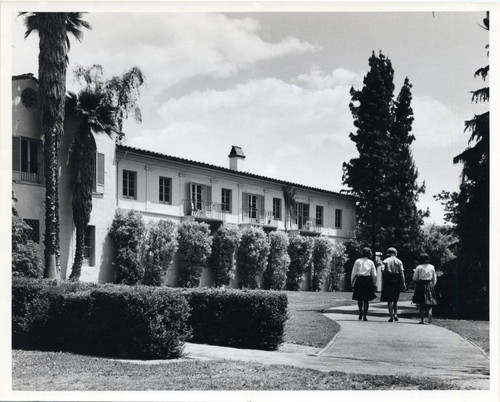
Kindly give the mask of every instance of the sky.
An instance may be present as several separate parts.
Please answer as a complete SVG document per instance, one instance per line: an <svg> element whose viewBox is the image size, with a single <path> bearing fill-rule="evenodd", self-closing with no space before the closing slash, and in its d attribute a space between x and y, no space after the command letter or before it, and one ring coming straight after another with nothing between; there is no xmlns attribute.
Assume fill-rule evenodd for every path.
<svg viewBox="0 0 500 402"><path fill-rule="evenodd" d="M146 84L142 89L139 103L142 113L142 124L129 120L124 127L127 145L229 168L228 155L232 145L241 146L246 156L243 171L334 191L346 189L342 184L342 164L359 155L348 134L355 131L349 107L351 87L361 90L371 54L381 52L392 61L396 97L406 76L412 84L414 118L412 151L419 174L418 184L425 181L426 193L420 197L419 208L430 210L431 216L425 220L426 224L443 224L443 207L432 198L443 190L454 191L459 188L461 165L454 165L451 159L465 149L470 134L464 131L464 121L487 110L488 104L472 104L470 91L485 85L473 72L489 63L485 47L489 40L488 31L479 27L485 15L484 11L362 12L153 12L95 12L84 14L91 27L80 44L73 39L69 55L68 90L77 90L78 86L72 79L72 71L76 65L89 66L96 63L103 65L106 78L120 74L137 65L146 76ZM38 73L38 37L35 33L25 40L23 21L14 14L12 18L12 41L11 52L12 74Z"/></svg>

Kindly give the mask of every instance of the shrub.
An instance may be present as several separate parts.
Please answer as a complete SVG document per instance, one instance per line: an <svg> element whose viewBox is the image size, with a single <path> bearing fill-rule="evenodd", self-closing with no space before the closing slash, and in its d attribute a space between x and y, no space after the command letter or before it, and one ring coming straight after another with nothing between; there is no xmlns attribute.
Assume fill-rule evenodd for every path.
<svg viewBox="0 0 500 402"><path fill-rule="evenodd" d="M284 288L286 280L286 273L290 263L290 258L287 251L289 244L288 234L282 232L275 231L270 233L268 237L269 239L270 250L267 267L263 275L263 288L265 289L280 290Z"/></svg>
<svg viewBox="0 0 500 402"><path fill-rule="evenodd" d="M348 260L348 256L346 252L346 247L343 243L337 242L332 245L333 252L330 269L329 282L328 291L344 291L346 287L345 285L346 277L346 271L345 267Z"/></svg>
<svg viewBox="0 0 500 402"><path fill-rule="evenodd" d="M145 270L142 284L156 286L161 286L163 277L172 261L178 245L176 237L176 227L175 223L169 220L161 220L157 222L150 222L147 229L146 239L143 246L143 261Z"/></svg>
<svg viewBox="0 0 500 402"><path fill-rule="evenodd" d="M29 239L29 235L32 230L30 226L25 223L24 220L19 217L13 207L12 222L12 272L14 276L23 276L35 278L43 276L43 268L38 251L38 244Z"/></svg>
<svg viewBox="0 0 500 402"><path fill-rule="evenodd" d="M187 324L189 314L187 302L183 296L166 288L120 286L114 285L80 284L76 286L59 286L57 282L44 280L32 281L13 280L12 297L13 347L30 348L126 358L175 358L181 355L184 341L190 334Z"/></svg>
<svg viewBox="0 0 500 402"><path fill-rule="evenodd" d="M333 255L333 245L326 237L318 237L313 240L312 270L311 287L313 291L320 291L323 286L330 269Z"/></svg>
<svg viewBox="0 0 500 402"><path fill-rule="evenodd" d="M179 269L179 286L184 287L198 287L203 269L211 252L212 240L208 224L191 221L183 221L178 228L178 235Z"/></svg>
<svg viewBox="0 0 500 402"><path fill-rule="evenodd" d="M141 250L145 232L145 226L141 214L135 211L131 210L127 212L121 210L117 210L110 229L109 235L114 243L116 254L112 264L115 270L115 282L121 284L134 285L140 283L144 275L144 269L141 259Z"/></svg>
<svg viewBox="0 0 500 402"><path fill-rule="evenodd" d="M191 312L189 323L193 330L193 337L190 341L197 343L204 343L242 348L248 348L268 350L276 350L283 341L285 324L287 318L287 306L288 302L286 294L280 292L219 289L195 289L183 292L187 297Z"/></svg>
<svg viewBox="0 0 500 402"><path fill-rule="evenodd" d="M216 232L213 237L212 252L210 258L210 266L214 273L216 287L220 287L229 284L234 275L233 267L235 254L240 238L240 231L237 226L224 224Z"/></svg>
<svg viewBox="0 0 500 402"><path fill-rule="evenodd" d="M246 288L254 289L258 287L258 278L265 271L267 264L267 258L269 254L269 244L265 233L261 227L247 227L242 232L240 241L237 252L237 266L241 277L240 283L241 287Z"/></svg>
<svg viewBox="0 0 500 402"><path fill-rule="evenodd" d="M300 289L303 275L311 264L312 262L313 240L309 237L297 235L292 235L290 239L288 251L291 260L287 274L286 289L295 291Z"/></svg>

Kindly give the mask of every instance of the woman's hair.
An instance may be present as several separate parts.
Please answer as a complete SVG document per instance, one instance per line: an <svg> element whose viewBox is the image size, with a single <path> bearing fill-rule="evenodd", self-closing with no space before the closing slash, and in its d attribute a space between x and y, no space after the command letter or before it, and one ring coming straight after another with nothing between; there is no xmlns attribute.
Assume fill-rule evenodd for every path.
<svg viewBox="0 0 500 402"><path fill-rule="evenodd" d="M428 263L430 262L430 258L428 254L423 253L423 254L420 255L418 260L420 264Z"/></svg>
<svg viewBox="0 0 500 402"><path fill-rule="evenodd" d="M370 248L368 247L364 247L362 250L362 255L365 257L371 258L372 256L372 252Z"/></svg>

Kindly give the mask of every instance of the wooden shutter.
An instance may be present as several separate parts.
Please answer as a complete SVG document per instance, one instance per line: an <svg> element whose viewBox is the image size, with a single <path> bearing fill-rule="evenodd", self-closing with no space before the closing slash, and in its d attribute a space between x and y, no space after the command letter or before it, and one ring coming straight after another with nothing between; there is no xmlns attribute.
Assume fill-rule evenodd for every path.
<svg viewBox="0 0 500 402"><path fill-rule="evenodd" d="M260 219L261 223L263 223L265 219L265 205L264 200L265 202L265 198L263 195L259 195L258 198L259 205L258 206Z"/></svg>
<svg viewBox="0 0 500 402"><path fill-rule="evenodd" d="M242 195L242 216L247 216L248 218L249 210L249 194L245 192L243 192Z"/></svg>
<svg viewBox="0 0 500 402"><path fill-rule="evenodd" d="M104 170L105 166L105 155L101 153L97 153L97 185L100 186L104 186L105 172Z"/></svg>
<svg viewBox="0 0 500 402"><path fill-rule="evenodd" d="M12 167L13 171L19 171L21 170L20 161L21 158L20 145L21 140L20 137L14 137L13 135L12 140Z"/></svg>

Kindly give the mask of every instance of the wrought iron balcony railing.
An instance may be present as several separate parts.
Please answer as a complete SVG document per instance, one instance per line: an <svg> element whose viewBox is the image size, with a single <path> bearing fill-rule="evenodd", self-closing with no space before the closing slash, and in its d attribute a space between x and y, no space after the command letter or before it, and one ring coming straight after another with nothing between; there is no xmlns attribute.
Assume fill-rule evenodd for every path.
<svg viewBox="0 0 500 402"><path fill-rule="evenodd" d="M190 200L183 200L183 216L190 216L208 219L220 220L224 221L227 211L223 210L223 207L221 203L214 202L208 201L202 201L198 200L194 201Z"/></svg>

